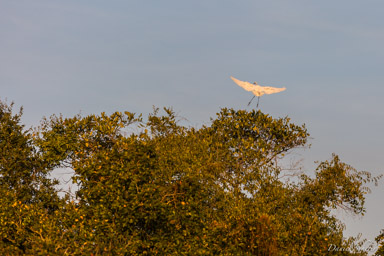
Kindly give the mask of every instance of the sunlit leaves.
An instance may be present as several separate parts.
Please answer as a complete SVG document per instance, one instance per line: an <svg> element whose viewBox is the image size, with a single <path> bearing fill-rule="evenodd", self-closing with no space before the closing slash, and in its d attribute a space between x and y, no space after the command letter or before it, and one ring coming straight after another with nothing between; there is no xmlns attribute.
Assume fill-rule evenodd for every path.
<svg viewBox="0 0 384 256"><path fill-rule="evenodd" d="M12 254L50 255L333 255L328 252L329 243L347 247L355 245L355 240L343 240L343 225L331 214L330 209L339 208L358 214L364 213L364 197L367 190L365 184L379 179L366 172L359 172L341 162L336 155L328 162L321 163L316 171L316 177L298 176L294 183L281 180L279 175L283 170L277 165L284 154L296 148L306 146L308 134L304 125L300 126L291 123L289 118L274 118L259 111L222 109L211 123L198 129L179 125L175 113L168 108L162 116L158 108L145 120L129 112L71 117L53 116L42 121L41 126L31 133L19 125L20 114L13 115L9 106L2 105L0 134L1 152L1 191L4 196L0 200L1 210L0 215L0 251ZM59 199L52 183L46 176L56 167L68 167L74 170L72 181L79 186L76 194Z"/></svg>

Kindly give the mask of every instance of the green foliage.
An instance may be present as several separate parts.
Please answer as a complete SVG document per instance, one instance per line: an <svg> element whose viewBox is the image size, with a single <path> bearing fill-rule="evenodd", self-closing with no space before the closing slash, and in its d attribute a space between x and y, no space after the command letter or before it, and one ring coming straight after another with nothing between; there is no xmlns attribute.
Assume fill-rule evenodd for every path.
<svg viewBox="0 0 384 256"><path fill-rule="evenodd" d="M352 248L358 244L355 239L343 239L343 224L330 213L332 209L341 208L356 214L364 214L364 197L367 190L364 184L378 179L365 172L360 172L341 162L335 154L330 162L321 162L316 172L316 177L298 176L295 183L281 180L282 169L278 163L286 153L296 148L306 146L308 134L304 126L298 126L290 122L289 118L273 118L259 111L223 109L211 123L198 129L178 125L174 111L165 108L165 115L160 116L157 109L144 120L128 112L68 118L54 116L43 120L40 127L32 134L19 124L21 113L13 115L10 107L1 104L1 189L4 195L0 200L0 252L5 255L179 255L365 255L364 252L329 251L329 246L334 245L340 248ZM55 182L47 177L53 168L68 167L74 170L73 180L79 187L75 195L59 199L54 188Z"/></svg>
<svg viewBox="0 0 384 256"><path fill-rule="evenodd" d="M384 255L384 229L382 230L381 230L380 234L375 238L377 239L375 239L379 246L378 250L377 250L375 255L382 256Z"/></svg>
<svg viewBox="0 0 384 256"><path fill-rule="evenodd" d="M49 179L48 174L51 170L40 156L33 143L33 139L30 130L25 131L24 126L20 125L21 109L18 114L12 115L12 104L8 106L4 103L0 103L0 189L2 197L0 199L1 210L0 215L0 250L3 255L25 255L32 248L41 229L45 228L45 223L43 223L46 217L52 215L58 208L60 204L60 200L54 187L57 181Z"/></svg>

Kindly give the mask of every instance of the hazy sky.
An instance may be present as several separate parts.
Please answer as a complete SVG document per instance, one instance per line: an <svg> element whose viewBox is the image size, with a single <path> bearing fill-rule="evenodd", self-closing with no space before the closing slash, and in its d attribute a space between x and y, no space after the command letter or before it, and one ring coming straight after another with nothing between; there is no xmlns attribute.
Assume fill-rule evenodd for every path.
<svg viewBox="0 0 384 256"><path fill-rule="evenodd" d="M285 92L261 97L260 109L276 117L288 116L297 124L305 123L311 135L312 148L304 153L306 167L312 168L314 160L329 160L333 152L338 153L343 161L359 169L379 174L384 172L383 144L384 112L384 69L384 0L340 0L336 1L294 0L255 1L203 0L186 1L80 0L1 0L0 5L0 78L1 100L15 101L16 106L24 106L24 122L28 125L37 125L41 117L61 113L66 116L126 110L139 113L151 113L152 105L172 107L180 115L188 119L190 125L198 126L209 121L221 107L244 109L252 95L234 84L229 76L259 84L287 88ZM384 226L384 181L381 187L373 188L373 193L368 195L366 217L360 219L341 214L348 227L348 236L360 232L372 240Z"/></svg>

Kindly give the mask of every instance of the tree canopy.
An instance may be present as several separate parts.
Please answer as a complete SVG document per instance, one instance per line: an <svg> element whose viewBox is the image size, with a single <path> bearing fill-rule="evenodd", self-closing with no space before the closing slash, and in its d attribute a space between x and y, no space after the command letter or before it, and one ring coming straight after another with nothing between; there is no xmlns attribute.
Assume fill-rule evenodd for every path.
<svg viewBox="0 0 384 256"><path fill-rule="evenodd" d="M260 111L235 110L223 108L210 123L199 128L181 126L173 110L165 108L163 114L157 109L146 118L129 112L83 116L79 115L69 118L54 115L43 119L38 128L26 129L20 122L21 112L14 114L11 105L0 103L0 188L3 195L0 199L0 252L4 255L245 255L366 255L367 252L358 248L361 244L355 237L343 238L344 225L331 211L340 208L357 215L363 215L365 195L369 190L366 184L379 180L368 172L358 171L341 161L337 155L319 164L313 175L300 174L290 181L282 178L286 170L279 164L284 155L295 149L306 146L309 135L304 125L294 125L289 118L274 118ZM79 186L74 195L58 196L58 181L49 177L53 170L64 167L74 169L73 182Z"/></svg>

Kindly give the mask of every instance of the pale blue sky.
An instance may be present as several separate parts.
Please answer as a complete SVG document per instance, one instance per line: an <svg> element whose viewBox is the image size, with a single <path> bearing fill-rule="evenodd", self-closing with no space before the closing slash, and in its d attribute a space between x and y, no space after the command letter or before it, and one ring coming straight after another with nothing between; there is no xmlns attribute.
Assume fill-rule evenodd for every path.
<svg viewBox="0 0 384 256"><path fill-rule="evenodd" d="M306 123L312 138L312 149L304 153L306 167L312 167L313 160L327 160L334 151L346 162L357 168L378 174L383 172L384 116L383 86L384 76L384 0L344 0L332 1L296 0L254 1L204 0L187 1L75 0L2 0L0 4L0 77L1 99L5 98L25 107L24 121L29 125L37 125L42 116L61 113L71 116L80 112L84 114L127 110L132 112L149 113L154 105L160 107L169 106L195 126L209 121L221 107L245 108L252 95L238 87L229 78L230 74L240 79L265 85L288 88L285 92L261 97L260 109L276 117L289 116L296 123ZM374 238L384 226L383 184L368 196L366 217L361 220L345 217L350 235L361 232L370 239Z"/></svg>

